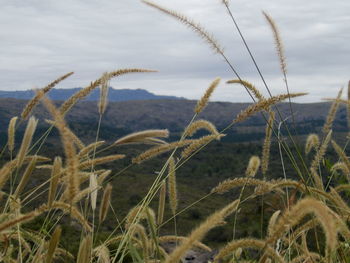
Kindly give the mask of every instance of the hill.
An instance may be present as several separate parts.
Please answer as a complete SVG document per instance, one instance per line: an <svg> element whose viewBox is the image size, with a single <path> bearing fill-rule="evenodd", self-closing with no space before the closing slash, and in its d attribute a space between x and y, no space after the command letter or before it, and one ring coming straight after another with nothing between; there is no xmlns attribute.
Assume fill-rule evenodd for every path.
<svg viewBox="0 0 350 263"><path fill-rule="evenodd" d="M113 140L128 133L146 129L167 128L175 137L179 134L192 118L196 101L184 100L148 100L116 102L109 102L107 109L103 117L101 137L106 140ZM330 106L328 102L321 103L311 103L305 104L293 103L292 107L295 115L295 125L291 123L289 104L285 103L278 104L278 110L281 116L277 115L277 121L287 118L288 125L292 131L300 135L307 134L320 131ZM77 135L89 141L95 137L95 130L99 117L96 102L88 101L84 101L77 104L66 117L68 122ZM200 114L199 118L207 119L216 125L218 129L222 129L232 122L236 115L250 104L244 103L211 102L205 110ZM232 141L245 141L258 140L264 137L264 132L265 120L261 113L253 116L247 120L232 127L225 139ZM9 121L12 116L19 116L27 101L23 100L9 99L0 99L0 132L5 133ZM347 128L346 121L346 110L344 106L339 108L334 125L334 132L345 132ZM43 106L39 105L34 112L35 116L40 119L50 118Z"/></svg>
<svg viewBox="0 0 350 263"><path fill-rule="evenodd" d="M146 100L169 99L181 99L174 96L166 96L156 95L152 93L142 89L131 90L129 89L116 89L110 88L108 96L109 101L119 101L142 100ZM27 90L23 91L0 91L0 98L28 99L27 100L32 98L36 93L32 90ZM73 88L71 89L51 89L49 96L53 100L62 100L62 101L67 99L82 88ZM94 101L99 100L99 91L100 90L96 89L89 94L86 99L88 101Z"/></svg>

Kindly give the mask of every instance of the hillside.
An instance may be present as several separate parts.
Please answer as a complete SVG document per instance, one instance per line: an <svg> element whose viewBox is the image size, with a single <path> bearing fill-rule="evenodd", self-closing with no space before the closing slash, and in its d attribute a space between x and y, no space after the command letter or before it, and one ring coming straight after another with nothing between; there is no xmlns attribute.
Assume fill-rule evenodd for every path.
<svg viewBox="0 0 350 263"><path fill-rule="evenodd" d="M108 96L109 101L119 101L142 100L146 100L169 99L180 99L174 96L166 96L156 95L143 89L138 89L134 90L128 89L116 89L110 88ZM36 93L32 90L27 90L23 91L0 91L0 98L26 99L28 100L32 98ZM69 89L51 89L49 96L52 100L65 100L81 89L82 88L73 88ZM87 96L85 100L90 101L94 101L99 100L99 90L97 89Z"/></svg>
<svg viewBox="0 0 350 263"><path fill-rule="evenodd" d="M174 136L182 131L193 115L193 111L196 101L182 100L143 100L140 101L109 102L107 109L103 117L102 124L102 132L101 137L106 140L113 139L128 133L145 129L166 128L170 130ZM301 135L313 132L317 132L321 129L330 106L328 102L319 103L299 104L295 103L292 105L295 116L297 134ZM67 120L73 130L80 136L88 140L95 137L94 131L98 121L98 114L96 102L88 101L84 101L77 104L67 116ZM207 119L212 122L221 130L228 125L242 109L247 107L250 103L237 103L213 102L200 114L199 118ZM264 135L264 129L265 121L261 113L253 116L247 120L232 127L225 139L232 141L247 141L261 139ZM27 101L23 100L9 99L0 99L0 129L2 133L6 132L6 128L11 117L15 115L19 116ZM346 111L345 107L341 107L338 112L334 125L334 132L342 132L346 131ZM286 122L291 123L289 104L285 103L278 104L278 109L281 114L282 119L289 118ZM35 116L42 120L49 117L42 105L39 105L34 112ZM294 125L289 125L294 130ZM280 116L276 119L280 120Z"/></svg>

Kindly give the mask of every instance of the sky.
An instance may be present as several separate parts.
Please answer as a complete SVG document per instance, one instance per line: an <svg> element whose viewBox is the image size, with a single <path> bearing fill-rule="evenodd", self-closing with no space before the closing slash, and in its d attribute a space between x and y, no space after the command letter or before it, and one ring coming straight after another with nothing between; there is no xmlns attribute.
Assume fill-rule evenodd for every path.
<svg viewBox="0 0 350 263"><path fill-rule="evenodd" d="M199 99L211 82L217 77L223 78L211 99L215 101L248 102L252 100L241 85L225 84L227 80L236 78L221 56L215 53L206 42L192 30L173 18L136 0L6 0L0 0L0 90L24 90L42 87L67 72L74 71L74 75L59 84L57 88L83 87L99 77L105 72L123 68L141 68L157 70L157 73L133 74L122 76L111 81L111 86L117 89L136 89L141 88L160 95L171 95L194 99ZM316 102L328 97L335 97L341 87L346 88L350 77L350 0L230 0L229 6L248 44L273 95L286 92L276 53L272 32L261 12L265 11L273 18L279 29L284 46L287 65L290 92L309 92L307 96L292 100L298 102ZM201 24L222 46L226 55L242 79L252 82L264 95L268 94L221 0L156 0L155 3L180 13Z"/></svg>

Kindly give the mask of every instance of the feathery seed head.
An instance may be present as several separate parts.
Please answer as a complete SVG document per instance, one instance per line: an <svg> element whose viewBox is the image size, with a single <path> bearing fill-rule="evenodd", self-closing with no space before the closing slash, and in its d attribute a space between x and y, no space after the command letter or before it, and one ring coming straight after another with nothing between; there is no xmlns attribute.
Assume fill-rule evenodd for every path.
<svg viewBox="0 0 350 263"><path fill-rule="evenodd" d="M14 148L15 140L15 128L18 117L17 116L12 118L11 118L8 129L8 148L10 152L13 152Z"/></svg>
<svg viewBox="0 0 350 263"><path fill-rule="evenodd" d="M17 167L21 167L23 163L25 157L31 144L32 140L38 121L33 117L31 117L28 122L20 148L17 155L18 164Z"/></svg>
<svg viewBox="0 0 350 263"><path fill-rule="evenodd" d="M318 147L319 149L320 143L319 138L317 134L309 134L309 136L307 138L305 146L305 153L308 154L312 149L313 148L317 151Z"/></svg>
<svg viewBox="0 0 350 263"><path fill-rule="evenodd" d="M247 177L254 177L256 174L260 166L260 158L257 156L252 156L250 159L245 173Z"/></svg>
<svg viewBox="0 0 350 263"><path fill-rule="evenodd" d="M216 78L210 85L203 96L202 97L197 103L197 104L195 108L195 113L199 113L207 106L209 99L216 88L220 82L220 78Z"/></svg>
<svg viewBox="0 0 350 263"><path fill-rule="evenodd" d="M105 219L107 215L108 210L111 198L112 189L112 185L111 184L107 184L104 191L102 200L100 209L99 218L99 222L102 223Z"/></svg>

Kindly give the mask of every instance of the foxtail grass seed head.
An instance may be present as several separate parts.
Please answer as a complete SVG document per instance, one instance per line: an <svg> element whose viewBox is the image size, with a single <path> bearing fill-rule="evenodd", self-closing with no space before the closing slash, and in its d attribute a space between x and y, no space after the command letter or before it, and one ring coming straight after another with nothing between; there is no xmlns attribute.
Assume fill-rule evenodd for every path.
<svg viewBox="0 0 350 263"><path fill-rule="evenodd" d="M46 263L51 263L55 253L55 251L59 243L60 238L62 230L60 226L57 226L55 229L54 233L53 233L51 238L49 242L48 249L46 257Z"/></svg>
<svg viewBox="0 0 350 263"><path fill-rule="evenodd" d="M274 38L276 46L277 53L280 61L280 67L283 74L285 75L287 74L286 61L283 44L281 39L279 31L276 24L270 15L269 15L265 12L263 12L263 14L267 21L273 33Z"/></svg>
<svg viewBox="0 0 350 263"><path fill-rule="evenodd" d="M62 168L62 160L60 157L56 157L54 161L53 167L52 167L50 184L48 198L48 207L51 207L55 199L58 183L59 181Z"/></svg>
<svg viewBox="0 0 350 263"><path fill-rule="evenodd" d="M148 160L157 156L163 153L167 152L176 148L183 147L193 142L193 140L182 140L184 141L179 141L167 144L154 147L148 150L147 150L136 157L132 159L132 163L136 163L139 164L144 161Z"/></svg>
<svg viewBox="0 0 350 263"><path fill-rule="evenodd" d="M350 162L344 151L336 142L332 140L332 145L334 149L338 155L342 162L343 163L344 163L347 168L347 170L349 170L350 172ZM347 178L350 182L350 174L347 174Z"/></svg>
<svg viewBox="0 0 350 263"><path fill-rule="evenodd" d="M76 93L72 95L69 99L64 102L60 108L60 114L65 115L67 111L69 111L77 102L78 101L86 97L92 91L96 88L102 83L102 79L105 78L105 74L93 82L88 86L80 90ZM133 68L129 68L131 69L122 69L110 72L108 74L109 79L111 79L118 76L130 73L155 72L157 72L153 70L141 69Z"/></svg>
<svg viewBox="0 0 350 263"><path fill-rule="evenodd" d="M206 31L201 25L195 22L183 15L178 13L175 11L167 9L149 1L143 0L142 1L142 2L178 20L185 25L191 29L196 33L209 44L214 51L215 52L219 54L223 54L223 50L218 43L211 34Z"/></svg>
<svg viewBox="0 0 350 263"><path fill-rule="evenodd" d="M332 130L330 130L324 140L316 153L316 154L311 164L310 170L316 170L319 164L322 160L323 159L327 149L330 141L331 139L332 134Z"/></svg>
<svg viewBox="0 0 350 263"><path fill-rule="evenodd" d="M292 93L288 94L285 94L274 96L270 98L259 101L258 102L251 105L244 110L239 113L233 121L235 123L241 122L245 120L251 116L263 110L268 110L270 106L284 100L288 98L292 98L307 95L307 93Z"/></svg>
<svg viewBox="0 0 350 263"><path fill-rule="evenodd" d="M62 114L56 108L52 102L44 96L43 101L45 106L48 110L54 119L56 123L56 127L57 127L61 136L61 140L63 145L64 151L66 158L66 171L68 178L66 185L66 192L68 195L68 199L72 201L75 195L79 192L80 184L80 180L78 176L79 169L78 168L79 161L76 152L76 148L75 148L69 132L65 121Z"/></svg>
<svg viewBox="0 0 350 263"><path fill-rule="evenodd" d="M325 137L331 129L336 115L336 113L338 109L340 103L340 99L342 94L342 90L344 89L341 89L338 93L336 100L333 102L329 111L324 125L322 131L324 135Z"/></svg>
<svg viewBox="0 0 350 263"><path fill-rule="evenodd" d="M181 158L184 159L188 158L189 157L194 153L202 146L209 144L212 141L216 139L217 140L219 140L226 135L222 134L213 134L215 135L210 135L204 136L200 138L195 140L181 152Z"/></svg>
<svg viewBox="0 0 350 263"><path fill-rule="evenodd" d="M170 207L173 214L174 215L176 214L178 203L177 191L176 176L176 171L175 160L172 156L169 161L168 172L169 176L168 177L168 190Z"/></svg>
<svg viewBox="0 0 350 263"><path fill-rule="evenodd" d="M86 263L91 261L91 255L92 243L92 239L91 234L86 235L82 241L81 241L77 257L77 263Z"/></svg>
<svg viewBox="0 0 350 263"><path fill-rule="evenodd" d="M168 138L169 136L169 131L166 129L161 129L159 130L148 130L132 133L125 136L121 138L114 142L114 145L120 145L134 143L142 143L151 138Z"/></svg>
<svg viewBox="0 0 350 263"><path fill-rule="evenodd" d="M260 250L264 250L264 252L275 260L274 262L282 263L286 263L283 259L273 248L266 244L265 240L261 240L250 238L242 238L244 239L240 239L232 241L227 244L221 249L220 249L218 254L215 257L213 262L217 263L219 262L226 257L234 253L239 248L251 248ZM265 263L267 263L266 260Z"/></svg>
<svg viewBox="0 0 350 263"><path fill-rule="evenodd" d="M99 214L99 222L102 223L105 219L107 215L110 202L111 198L112 189L112 185L111 184L107 184L104 191Z"/></svg>
<svg viewBox="0 0 350 263"><path fill-rule="evenodd" d="M20 148L17 155L18 164L17 166L19 169L22 165L25 157L31 144L33 137L38 121L33 117L31 117L28 122L22 141Z"/></svg>
<svg viewBox="0 0 350 263"><path fill-rule="evenodd" d="M96 254L97 258L97 263L110 263L111 261L110 256L110 252L107 246L103 244L94 249L94 253Z"/></svg>
<svg viewBox="0 0 350 263"><path fill-rule="evenodd" d="M271 232L273 228L276 223L279 216L280 216L281 210L276 210L278 211L274 212L270 218L268 226L268 235L271 235Z"/></svg>
<svg viewBox="0 0 350 263"><path fill-rule="evenodd" d="M11 153L13 152L15 143L15 129L18 117L17 116L12 118L11 118L8 129L8 148Z"/></svg>
<svg viewBox="0 0 350 263"><path fill-rule="evenodd" d="M166 195L166 183L164 180L161 184L160 190L159 193L158 212L157 224L160 225L162 224L164 216L165 203Z"/></svg>
<svg viewBox="0 0 350 263"><path fill-rule="evenodd" d="M185 135L190 137L191 136L195 134L198 130L203 129L207 130L209 132L213 135L219 135L219 133L214 125L210 122L206 120L198 120L194 122L189 126L187 127L185 131Z"/></svg>
<svg viewBox="0 0 350 263"><path fill-rule="evenodd" d="M102 115L105 111L107 106L108 98L109 80L110 80L109 73L107 72L103 74L103 75L101 78L100 97L99 103L98 106L99 110L99 114Z"/></svg>
<svg viewBox="0 0 350 263"><path fill-rule="evenodd" d="M87 155L91 152L95 150L99 147L103 145L106 142L104 141L96 141L98 142L94 142L86 146L80 150L78 154L79 158L85 157Z"/></svg>
<svg viewBox="0 0 350 263"><path fill-rule="evenodd" d="M215 187L211 190L211 193L217 193L222 194L227 192L232 189L237 187L250 186L259 186L266 189L271 189L273 186L273 184L269 182L249 177L244 177L240 178L228 179L220 183Z"/></svg>
<svg viewBox="0 0 350 263"><path fill-rule="evenodd" d="M350 171L347 166L344 162L338 162L336 163L331 167L331 171L332 173L340 170L343 174L344 176L348 177L350 175Z"/></svg>
<svg viewBox="0 0 350 263"><path fill-rule="evenodd" d="M244 86L244 87L250 91L251 91L255 98L259 99L257 100L261 100L265 99L263 95L260 92L253 84L249 82L244 80L234 79L226 82L226 83L231 84L240 84Z"/></svg>
<svg viewBox="0 0 350 263"><path fill-rule="evenodd" d="M169 257L165 259L165 263L178 263L183 255L192 247L195 242L202 240L207 232L213 228L221 224L225 218L236 210L240 201L236 200L235 201L226 206L225 207L209 216L206 221L201 224L200 226L193 230L186 240L174 249L174 250L169 256Z"/></svg>
<svg viewBox="0 0 350 263"><path fill-rule="evenodd" d="M90 192L91 206L93 211L95 211L96 207L97 199L98 189L98 185L97 178L96 174L91 174L90 177L89 186L92 190L91 194Z"/></svg>
<svg viewBox="0 0 350 263"><path fill-rule="evenodd" d="M248 177L254 177L256 174L260 166L260 158L257 156L252 156L249 161L245 174Z"/></svg>
<svg viewBox="0 0 350 263"><path fill-rule="evenodd" d="M126 156L122 154L116 154L114 155L110 155L93 159L90 159L86 161L80 163L78 167L79 167L80 170L84 170L98 165L106 163L111 162L122 159Z"/></svg>
<svg viewBox="0 0 350 263"><path fill-rule="evenodd" d="M337 226L339 224L338 219L334 216L334 212L324 203L315 199L308 197L302 199L288 210L284 214L280 216L276 223L272 228L270 237L267 241L267 243L273 242L282 236L294 226L298 224L305 216L309 214L313 214L322 227L325 234L326 239L325 244L326 250L325 254L334 253L337 243L337 237L339 229Z"/></svg>
<svg viewBox="0 0 350 263"><path fill-rule="evenodd" d="M18 198L20 194L24 188L27 184L29 180L29 179L33 172L35 168L37 162L37 158L35 155L34 157L28 165L22 176L20 181L17 187L14 196L15 194L15 198Z"/></svg>
<svg viewBox="0 0 350 263"><path fill-rule="evenodd" d="M272 111L270 111L269 114L269 119L266 126L265 134L265 138L263 146L262 157L261 167L263 175L265 175L267 171L268 167L270 152L271 143L271 139L274 121L275 119L275 113Z"/></svg>
<svg viewBox="0 0 350 263"><path fill-rule="evenodd" d="M49 91L60 82L72 75L75 72L70 72L60 77L49 84L45 87L36 92L36 94L28 103L24 109L21 114L21 117L24 121L29 116L32 111L43 97Z"/></svg>
<svg viewBox="0 0 350 263"><path fill-rule="evenodd" d="M316 134L309 134L309 136L307 138L305 146L305 153L308 154L312 149L313 148L317 151L320 145L320 141L318 135Z"/></svg>
<svg viewBox="0 0 350 263"><path fill-rule="evenodd" d="M195 113L199 114L203 109L207 106L209 99L216 88L220 82L220 78L216 78L210 85L203 96L202 97L197 103L196 107L195 108Z"/></svg>

